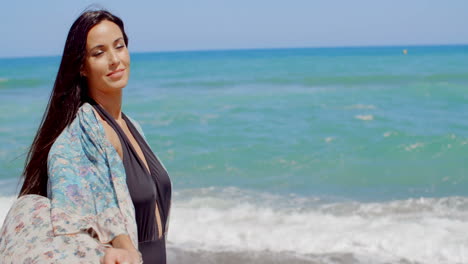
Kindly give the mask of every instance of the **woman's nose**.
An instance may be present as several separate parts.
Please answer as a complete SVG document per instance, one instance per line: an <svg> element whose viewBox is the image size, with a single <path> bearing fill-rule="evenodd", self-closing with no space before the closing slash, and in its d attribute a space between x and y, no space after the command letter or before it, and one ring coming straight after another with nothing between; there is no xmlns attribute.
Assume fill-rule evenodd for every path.
<svg viewBox="0 0 468 264"><path fill-rule="evenodd" d="M111 51L110 53L109 51L109 64L112 65L118 64L120 62L120 58L118 56L115 51Z"/></svg>

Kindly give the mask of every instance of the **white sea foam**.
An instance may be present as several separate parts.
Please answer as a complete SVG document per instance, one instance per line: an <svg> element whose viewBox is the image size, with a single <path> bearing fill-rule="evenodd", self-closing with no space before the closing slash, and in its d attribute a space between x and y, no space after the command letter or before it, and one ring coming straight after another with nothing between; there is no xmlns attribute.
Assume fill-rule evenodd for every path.
<svg viewBox="0 0 468 264"><path fill-rule="evenodd" d="M373 105L358 104L354 104L356 105L352 105L345 108L349 109L375 109L377 108Z"/></svg>
<svg viewBox="0 0 468 264"><path fill-rule="evenodd" d="M294 166L298 164L298 162L294 160L288 160L280 158L279 160L278 158L278 162L281 164L285 165Z"/></svg>
<svg viewBox="0 0 468 264"><path fill-rule="evenodd" d="M348 262L331 262L336 263L463 263L468 263L468 238L465 231L468 230L468 198L458 197L412 199L377 203L366 203L354 201L328 202L318 198L309 198L293 196L280 196L242 191L234 188L220 190L209 188L175 192L171 212L168 240L168 247L192 251L221 252L253 252L279 254L286 252L299 256L344 256L348 254L358 261ZM15 197L0 197L0 221L1 223Z"/></svg>
<svg viewBox="0 0 468 264"><path fill-rule="evenodd" d="M285 207L277 206L277 198L241 198L237 196L201 194L188 199L176 200L173 204L169 235L170 245L188 249L220 252L224 251L293 252L302 255L311 255L337 253L351 253L355 256L365 259L373 259L388 263L398 262L402 259L424 263L466 263L468 259L468 238L465 234L468 227L468 198L414 199L382 203L365 203L351 202L318 204L312 201L307 202L294 199L290 200L290 205Z"/></svg>
<svg viewBox="0 0 468 264"><path fill-rule="evenodd" d="M383 136L385 137L389 137L397 133L390 131L388 131L384 133Z"/></svg>
<svg viewBox="0 0 468 264"><path fill-rule="evenodd" d="M0 197L0 224L3 224L4 219L14 201L15 201L16 196L11 196L7 197Z"/></svg>
<svg viewBox="0 0 468 264"><path fill-rule="evenodd" d="M413 150L424 146L424 144L420 142L416 142L418 143L411 144L407 146L405 146L405 150L407 151L411 151Z"/></svg>
<svg viewBox="0 0 468 264"><path fill-rule="evenodd" d="M355 118L361 120L366 121L370 121L374 119L374 116L372 115L356 115Z"/></svg>
<svg viewBox="0 0 468 264"><path fill-rule="evenodd" d="M204 114L206 115L202 115L198 118L200 118L200 123L202 124L206 124L212 120L214 120L218 118L220 116L216 114Z"/></svg>
<svg viewBox="0 0 468 264"><path fill-rule="evenodd" d="M326 143L329 143L333 141L334 139L334 137L327 137L324 139Z"/></svg>

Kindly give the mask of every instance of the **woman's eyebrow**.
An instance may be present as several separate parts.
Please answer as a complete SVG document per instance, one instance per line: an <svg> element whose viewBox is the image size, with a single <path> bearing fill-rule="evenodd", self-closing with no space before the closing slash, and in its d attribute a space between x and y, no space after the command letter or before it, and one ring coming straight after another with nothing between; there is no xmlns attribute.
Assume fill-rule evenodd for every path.
<svg viewBox="0 0 468 264"><path fill-rule="evenodd" d="M114 43L119 41L124 39L122 38L124 37L121 37L117 38L115 41L114 39Z"/></svg>
<svg viewBox="0 0 468 264"><path fill-rule="evenodd" d="M99 44L95 46L90 49L91 50L98 48L104 47L104 45L103 44Z"/></svg>
<svg viewBox="0 0 468 264"><path fill-rule="evenodd" d="M99 44L95 46L90 49L91 50L98 48L104 47L106 45L100 44ZM123 37L120 37L116 39L112 42L115 43L119 41L124 39L123 38Z"/></svg>

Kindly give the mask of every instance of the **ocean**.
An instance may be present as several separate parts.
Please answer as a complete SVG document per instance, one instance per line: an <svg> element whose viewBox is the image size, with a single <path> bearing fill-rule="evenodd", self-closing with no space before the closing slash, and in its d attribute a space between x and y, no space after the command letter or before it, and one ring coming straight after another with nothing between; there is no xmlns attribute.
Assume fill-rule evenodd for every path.
<svg viewBox="0 0 468 264"><path fill-rule="evenodd" d="M168 238L168 260L172 263L468 263L468 91L468 46L409 46L400 47L311 48L132 53L131 76L128 86L124 89L124 112L139 121L152 148L166 166L173 182L173 198ZM18 190L18 183L27 150L37 129L50 94L60 61L58 57L0 58L0 224L4 218Z"/></svg>

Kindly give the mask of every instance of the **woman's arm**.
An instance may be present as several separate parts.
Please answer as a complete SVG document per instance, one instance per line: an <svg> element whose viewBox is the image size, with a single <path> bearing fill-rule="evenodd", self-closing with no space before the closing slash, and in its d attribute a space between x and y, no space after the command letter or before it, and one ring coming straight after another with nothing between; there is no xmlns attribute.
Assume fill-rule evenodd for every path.
<svg viewBox="0 0 468 264"><path fill-rule="evenodd" d="M114 248L117 248L129 250L138 251L134 246L129 236L127 235L118 235L111 242Z"/></svg>

